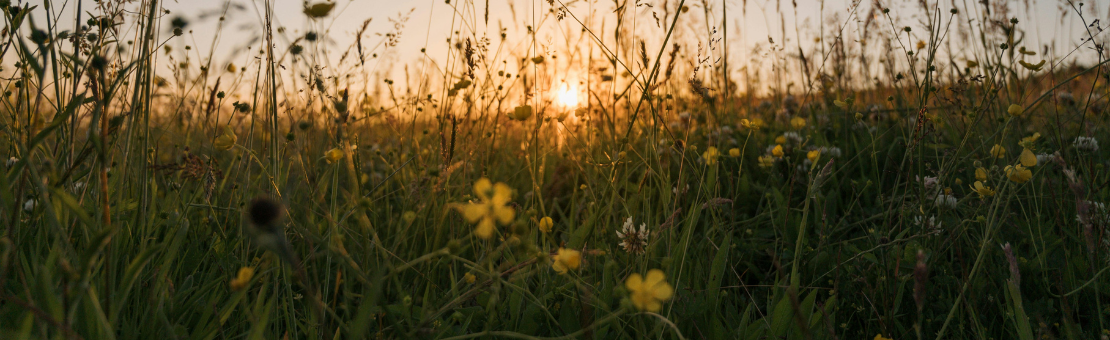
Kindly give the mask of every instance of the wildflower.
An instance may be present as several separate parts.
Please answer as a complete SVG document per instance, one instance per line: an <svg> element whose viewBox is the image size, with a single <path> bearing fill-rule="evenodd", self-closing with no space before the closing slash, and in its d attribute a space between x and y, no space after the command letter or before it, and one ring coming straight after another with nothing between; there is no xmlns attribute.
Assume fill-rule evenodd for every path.
<svg viewBox="0 0 1110 340"><path fill-rule="evenodd" d="M219 150L228 150L232 148L235 144L237 140L237 136L234 131L230 126L225 125L223 128L223 134L222 134L214 139L213 146Z"/></svg>
<svg viewBox="0 0 1110 340"><path fill-rule="evenodd" d="M938 182L939 181L937 177L933 176L927 176L922 179L920 177L916 178L924 185L925 190L929 190L936 186Z"/></svg>
<svg viewBox="0 0 1110 340"><path fill-rule="evenodd" d="M464 273L464 280L469 284L473 284L475 281L476 283L476 277L474 274L470 273L466 273L465 275Z"/></svg>
<svg viewBox="0 0 1110 340"><path fill-rule="evenodd" d="M405 223L406 224L411 224L415 219L417 217L415 212L411 211L406 211L401 215L402 219Z"/></svg>
<svg viewBox="0 0 1110 340"><path fill-rule="evenodd" d="M1040 137L1041 135L1038 133L1034 133L1033 135L1022 138L1018 145L1020 145L1024 148L1030 149L1034 149L1035 143Z"/></svg>
<svg viewBox="0 0 1110 340"><path fill-rule="evenodd" d="M479 238L487 239L491 237L497 223L504 225L510 223L515 216L515 212L512 208L505 206L510 200L512 191L505 183L492 184L489 179L483 178L477 181L472 187L480 202L454 206L462 213L465 220L470 223L478 223L474 232Z"/></svg>
<svg viewBox="0 0 1110 340"><path fill-rule="evenodd" d="M994 190L988 186L986 186L980 181L976 181L971 187L972 190L979 194L981 198L992 196L996 193Z"/></svg>
<svg viewBox="0 0 1110 340"><path fill-rule="evenodd" d="M242 289L246 287L249 283L252 278L254 273L254 269L250 267L241 267L238 272L236 277L230 281L230 286L233 291L237 291Z"/></svg>
<svg viewBox="0 0 1110 340"><path fill-rule="evenodd" d="M741 126L753 130L758 130L763 127L764 123L763 119L756 118L750 119L752 120L746 119L741 119Z"/></svg>
<svg viewBox="0 0 1110 340"><path fill-rule="evenodd" d="M1098 142L1095 138L1091 137L1077 137L1073 144L1078 150L1086 152L1095 152L1099 150Z"/></svg>
<svg viewBox="0 0 1110 340"><path fill-rule="evenodd" d="M949 194L939 194L935 200L935 205L938 207L955 208L957 204L957 201L955 197Z"/></svg>
<svg viewBox="0 0 1110 340"><path fill-rule="evenodd" d="M553 225L553 221L551 217L546 217L546 216L540 219L538 227L541 232L546 233L550 233L552 229Z"/></svg>
<svg viewBox="0 0 1110 340"><path fill-rule="evenodd" d="M518 120L523 121L527 119L532 115L533 111L531 105L522 105L514 108L514 112L513 113L512 118Z"/></svg>
<svg viewBox="0 0 1110 340"><path fill-rule="evenodd" d="M1007 109L1007 111L1011 116L1018 117L1023 113L1023 108L1019 105L1015 104L1011 104Z"/></svg>
<svg viewBox="0 0 1110 340"><path fill-rule="evenodd" d="M643 254L646 248L650 235L650 231L646 229L646 223L642 223L637 231L633 222L632 217L629 217L624 223L621 230L617 231L616 234L621 241L619 244L625 251L631 254Z"/></svg>
<svg viewBox="0 0 1110 340"><path fill-rule="evenodd" d="M790 120L790 125L795 129L801 129L805 127L807 122L805 118L799 117L795 117Z"/></svg>
<svg viewBox="0 0 1110 340"><path fill-rule="evenodd" d="M306 4L302 12L313 19L325 17L332 11L336 4L333 2L322 2L313 4L309 6L306 1Z"/></svg>
<svg viewBox="0 0 1110 340"><path fill-rule="evenodd" d="M771 156L762 156L758 157L758 163L760 167L765 168L769 168L773 166L774 164L775 158Z"/></svg>
<svg viewBox="0 0 1110 340"><path fill-rule="evenodd" d="M782 136L780 136L776 137L775 142L777 144L785 144L786 142L786 136L784 135Z"/></svg>
<svg viewBox="0 0 1110 340"><path fill-rule="evenodd" d="M833 101L834 105L842 109L847 109L850 105L848 102L839 100L840 99L837 99Z"/></svg>
<svg viewBox="0 0 1110 340"><path fill-rule="evenodd" d="M10 157L6 162L6 166L9 167L13 166L13 165L19 161L19 159L15 157Z"/></svg>
<svg viewBox="0 0 1110 340"><path fill-rule="evenodd" d="M916 45L916 47L918 50L923 49L926 47L926 42L922 40L919 40Z"/></svg>
<svg viewBox="0 0 1110 340"><path fill-rule="evenodd" d="M977 181L986 181L988 178L988 173L986 169L981 167L979 167L975 169L975 177Z"/></svg>
<svg viewBox="0 0 1110 340"><path fill-rule="evenodd" d="M926 219L921 216L916 216L914 219L915 224L924 228L931 231L931 233L939 233L942 227L942 222L937 220L936 216L931 216Z"/></svg>
<svg viewBox="0 0 1110 340"><path fill-rule="evenodd" d="M734 158L740 156L740 150L737 148L731 148L729 151L729 155Z"/></svg>
<svg viewBox="0 0 1110 340"><path fill-rule="evenodd" d="M24 211L28 212L33 211L37 204L37 202L33 199L28 199L24 202L23 207Z"/></svg>
<svg viewBox="0 0 1110 340"><path fill-rule="evenodd" d="M811 162L815 164L820 157L821 153L821 149L814 149L816 150L809 151L807 154L807 159Z"/></svg>
<svg viewBox="0 0 1110 340"><path fill-rule="evenodd" d="M575 270L581 265L581 255L579 251L571 249L560 248L552 258L554 261L552 265L553 269L560 274L565 274L570 270Z"/></svg>
<svg viewBox="0 0 1110 340"><path fill-rule="evenodd" d="M780 145L776 145L772 150L772 155L777 158L781 158L784 156L784 152L782 146Z"/></svg>
<svg viewBox="0 0 1110 340"><path fill-rule="evenodd" d="M1023 148L1023 150L1019 157L1019 161L1022 166L1029 167L1035 166L1038 164L1036 155L1028 148Z"/></svg>
<svg viewBox="0 0 1110 340"><path fill-rule="evenodd" d="M332 164L344 158L345 154L341 149L337 148L329 149L325 154L325 159L328 164Z"/></svg>
<svg viewBox="0 0 1110 340"><path fill-rule="evenodd" d="M782 135L786 140L794 144L801 144L804 140L804 139L801 135L796 132L790 131L791 132L786 132ZM783 143L778 143L781 144Z"/></svg>
<svg viewBox="0 0 1110 340"><path fill-rule="evenodd" d="M665 275L663 271L658 269L652 269L647 274L646 279L637 273L632 274L625 282L625 286L630 292L630 297L631 301L636 308L650 312L659 312L662 308L662 303L670 299L674 293L673 287L665 281Z"/></svg>
<svg viewBox="0 0 1110 340"><path fill-rule="evenodd" d="M1036 155L1036 157L1038 164L1042 163L1046 163L1053 160L1054 156L1051 154L1045 153L1041 153Z"/></svg>
<svg viewBox="0 0 1110 340"><path fill-rule="evenodd" d="M1018 183L1024 183L1031 179L1033 173L1028 169L1020 165L1016 165L1014 166L1008 166L1005 168L1005 172L1008 178L1012 181Z"/></svg>
<svg viewBox="0 0 1110 340"><path fill-rule="evenodd" d="M994 145L990 151L991 156L998 158L1004 158L1004 157L1006 153L1006 149L1000 145L996 144L997 145Z"/></svg>
<svg viewBox="0 0 1110 340"><path fill-rule="evenodd" d="M715 165L719 156L719 152L717 148L712 146L707 148L707 150L703 153L702 157L704 158L707 165Z"/></svg>
<svg viewBox="0 0 1110 340"><path fill-rule="evenodd" d="M893 340L892 338L888 338L884 337L880 334L877 334L874 338L873 340Z"/></svg>
<svg viewBox="0 0 1110 340"><path fill-rule="evenodd" d="M839 157L842 155L842 150L837 147L821 147L817 149L821 151L821 155L827 155L834 158Z"/></svg>

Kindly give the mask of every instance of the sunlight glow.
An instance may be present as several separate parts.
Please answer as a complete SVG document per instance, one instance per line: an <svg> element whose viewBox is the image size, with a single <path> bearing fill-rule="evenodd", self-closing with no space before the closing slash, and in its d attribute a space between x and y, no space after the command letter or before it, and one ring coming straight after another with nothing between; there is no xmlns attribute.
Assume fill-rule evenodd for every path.
<svg viewBox="0 0 1110 340"><path fill-rule="evenodd" d="M578 92L575 86L564 83L557 96L558 102L565 107L570 108L576 107L578 104Z"/></svg>

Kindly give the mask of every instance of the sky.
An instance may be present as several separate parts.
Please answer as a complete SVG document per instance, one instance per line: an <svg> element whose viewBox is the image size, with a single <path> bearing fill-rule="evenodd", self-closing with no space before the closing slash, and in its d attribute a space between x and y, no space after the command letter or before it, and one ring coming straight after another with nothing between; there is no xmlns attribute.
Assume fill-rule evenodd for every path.
<svg viewBox="0 0 1110 340"><path fill-rule="evenodd" d="M443 0L337 0L337 6L325 20L311 21L302 12L305 2L298 0L274 0L276 22L290 37L311 30L318 31L339 50L351 45L356 31L366 19L371 19L364 42L371 44L383 38L377 35L392 31L400 18L407 18L394 47L376 50L389 62L379 63L378 70L397 78L400 64L443 66L448 46L445 42L454 30L465 29L475 23L492 38L498 35L498 27L505 26L518 48L524 27L534 24L533 14L538 17L552 8L545 0L453 0L450 4ZM848 14L854 3L848 0L798 0L796 9L787 1L757 0L727 0L729 21L727 25L729 60L736 65L759 60L760 56L752 52L757 45L765 47L769 40L795 48L801 31L803 44L809 44L822 23L821 18L837 18L823 23L825 32L835 31L838 25L845 27L845 36L851 37L858 26ZM181 16L190 22L184 39L172 41L170 45L176 48L191 47L196 55L206 56L211 47L220 10L230 3L225 29L215 47L214 64L221 65L238 60L247 62L252 57L235 48L250 45L257 48L259 43L247 44L260 35L264 2L260 0L168 0L162 6L171 12L162 21L165 27L161 37L169 37L169 17ZM1062 55L1075 48L1085 31L1074 14L1060 20L1060 7L1068 1L1019 0L1010 1L1023 25L1033 26L1034 35L1027 39L1027 44L1034 47L1057 42L1055 54ZM561 22L549 20L538 30L537 41L563 43L565 34L578 25L573 20L589 21L592 28L607 27L609 38L615 20L613 0L552 1L557 7L564 3L571 14ZM649 51L657 51L662 43L651 12L662 15L664 5L674 12L680 0L627 0L627 6L636 6L637 14L631 24L638 28L638 37L647 41ZM710 42L705 33L703 3L708 3L713 21L719 24L724 0L685 1L691 9L679 23L678 38L691 38L704 48ZM895 25L921 28L922 17L918 1L889 0L880 2L892 9ZM95 0L51 0L63 29L72 26L73 14L78 1L86 9L95 7ZM1097 1L1086 5L1089 22L1096 18L1107 19L1108 1ZM856 18L864 17L874 2L867 1L855 9ZM981 14L961 14L956 20L978 20ZM941 11L946 12L956 0L945 0L940 3ZM482 24L487 5L490 17L488 26ZM687 48L683 54L690 59L696 54ZM338 59L339 52L330 55L332 64ZM29 5L43 5L42 0L32 0ZM40 10L37 22L45 22ZM580 45L590 43L586 40L574 42ZM596 15L590 18L591 7Z"/></svg>

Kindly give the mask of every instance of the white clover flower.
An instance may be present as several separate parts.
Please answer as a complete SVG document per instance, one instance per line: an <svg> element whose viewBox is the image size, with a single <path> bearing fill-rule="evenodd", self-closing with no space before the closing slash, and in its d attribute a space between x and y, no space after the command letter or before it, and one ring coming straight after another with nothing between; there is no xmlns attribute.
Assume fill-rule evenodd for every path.
<svg viewBox="0 0 1110 340"><path fill-rule="evenodd" d="M954 196L945 194L939 194L935 200L935 204L937 207L952 208L956 208L957 204L957 200Z"/></svg>
<svg viewBox="0 0 1110 340"><path fill-rule="evenodd" d="M915 224L923 227L928 230L929 234L937 235L943 231L942 226L942 222L938 220L935 216L931 216L927 218L920 216L916 216L914 219Z"/></svg>
<svg viewBox="0 0 1110 340"><path fill-rule="evenodd" d="M801 144L804 140L804 139L801 135L796 132L792 131L788 131L783 134L783 136L789 142L795 144Z"/></svg>
<svg viewBox="0 0 1110 340"><path fill-rule="evenodd" d="M615 233L621 241L619 244L624 250L630 254L642 254L645 250L650 236L650 232L647 228L646 223L641 223L638 230L635 228L632 217L628 217L620 230Z"/></svg>
<svg viewBox="0 0 1110 340"><path fill-rule="evenodd" d="M1093 137L1077 137L1075 141L1074 140L1074 145L1078 150L1086 152L1095 152L1099 150L1098 140Z"/></svg>
<svg viewBox="0 0 1110 340"><path fill-rule="evenodd" d="M33 211L37 204L37 202L33 199L29 199L25 201L23 205L23 209L28 212Z"/></svg>

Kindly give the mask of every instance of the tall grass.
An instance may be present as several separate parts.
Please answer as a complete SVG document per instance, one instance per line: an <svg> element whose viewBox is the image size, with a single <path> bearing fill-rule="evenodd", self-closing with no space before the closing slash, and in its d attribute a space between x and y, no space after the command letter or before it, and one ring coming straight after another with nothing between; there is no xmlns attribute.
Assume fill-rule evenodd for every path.
<svg viewBox="0 0 1110 340"><path fill-rule="evenodd" d="M133 339L154 338L440 338L1035 339L1096 339L1109 337L1110 220L1106 141L1109 86L1099 9L1065 1L1060 13L1087 35L1079 42L1028 43L1044 28L1022 22L1018 3L850 3L843 9L822 8L818 27L799 25L798 4L696 1L510 2L511 25L489 17L489 2L457 0L432 5L451 14L451 31L405 36L407 26L424 24L408 13L372 19L389 21L389 29L373 35L370 17L356 27L336 28L336 16L363 15L356 2L306 2L304 26L296 29L277 23L275 1L223 2L213 16L167 13L161 0L14 3L5 0L0 140L5 160L0 186L0 338ZM781 32L744 51L744 20L755 6L778 13ZM450 46L441 56L422 51L416 63L397 63L401 38ZM223 41L227 27L246 14L258 32L246 45ZM192 40L197 27L215 30L213 42ZM349 46L337 43L341 28L357 32Z"/></svg>

